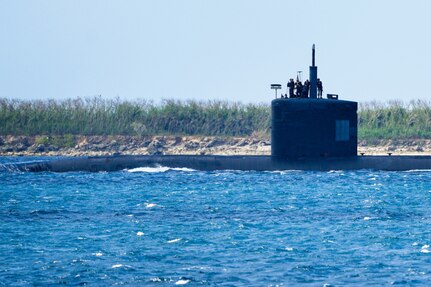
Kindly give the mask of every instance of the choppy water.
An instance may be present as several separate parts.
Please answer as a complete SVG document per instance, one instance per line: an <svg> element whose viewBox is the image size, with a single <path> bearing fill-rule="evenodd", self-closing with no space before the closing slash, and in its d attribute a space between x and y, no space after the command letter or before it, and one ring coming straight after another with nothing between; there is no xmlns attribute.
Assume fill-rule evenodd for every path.
<svg viewBox="0 0 431 287"><path fill-rule="evenodd" d="M208 172L144 168L112 173L34 173L0 172L0 285L13 286L85 285L98 286L116 285L125 286L173 286L177 285L194 286L335 286L404 285L429 286L431 279L431 172L410 172L348 171L319 172L288 171L276 172L246 172L226 171ZM0 158L0 163L29 160L28 158Z"/></svg>

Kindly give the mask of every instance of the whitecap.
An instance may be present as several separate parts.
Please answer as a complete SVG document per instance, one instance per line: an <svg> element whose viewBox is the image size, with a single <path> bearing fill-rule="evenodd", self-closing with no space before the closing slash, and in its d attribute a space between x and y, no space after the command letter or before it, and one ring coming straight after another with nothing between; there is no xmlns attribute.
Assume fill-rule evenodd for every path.
<svg viewBox="0 0 431 287"><path fill-rule="evenodd" d="M189 280L180 279L180 281L179 279L176 283L175 281L175 285L185 285L189 283L191 281Z"/></svg>
<svg viewBox="0 0 431 287"><path fill-rule="evenodd" d="M288 251L293 251L293 248L291 247L286 247L285 250Z"/></svg>
<svg viewBox="0 0 431 287"><path fill-rule="evenodd" d="M371 220L371 217L365 217L362 219L366 221Z"/></svg>
<svg viewBox="0 0 431 287"><path fill-rule="evenodd" d="M143 236L144 234L145 233L140 231L135 234L138 236Z"/></svg>
<svg viewBox="0 0 431 287"><path fill-rule="evenodd" d="M431 169L411 169L413 170L408 170L403 172L409 172L407 173L414 172L431 172Z"/></svg>
<svg viewBox="0 0 431 287"><path fill-rule="evenodd" d="M116 264L111 267L113 268L122 268L126 270L133 270L133 267L129 265L117 264Z"/></svg>
<svg viewBox="0 0 431 287"><path fill-rule="evenodd" d="M182 167L184 168L174 168L162 166L158 166L156 167L141 167L125 170L128 172L134 173L135 172L157 173L169 171L169 170L176 171L191 172L196 171L196 170L188 168Z"/></svg>
<svg viewBox="0 0 431 287"><path fill-rule="evenodd" d="M152 208L157 206L157 204L151 203L145 203L145 207L148 208Z"/></svg>
<svg viewBox="0 0 431 287"><path fill-rule="evenodd" d="M185 168L172 168L170 169L176 171L191 172L196 171L195 169L187 168L183 167Z"/></svg>
<svg viewBox="0 0 431 287"><path fill-rule="evenodd" d="M423 245L420 252L423 253L431 253L431 252L428 248L431 246L427 245Z"/></svg>
<svg viewBox="0 0 431 287"><path fill-rule="evenodd" d="M129 169L127 171L132 173L139 172L154 173L165 172L169 170L171 168L167 167L141 167L137 168Z"/></svg>
<svg viewBox="0 0 431 287"><path fill-rule="evenodd" d="M103 253L99 252L95 253L91 254L98 257L103 256Z"/></svg>
<svg viewBox="0 0 431 287"><path fill-rule="evenodd" d="M174 243L181 241L181 238L176 238L178 239L175 239L167 241L167 243L171 244Z"/></svg>
<svg viewBox="0 0 431 287"><path fill-rule="evenodd" d="M279 170L269 171L265 171L265 173L271 173L284 175L285 174L291 173L302 172L302 170L297 170L294 169L290 170Z"/></svg>

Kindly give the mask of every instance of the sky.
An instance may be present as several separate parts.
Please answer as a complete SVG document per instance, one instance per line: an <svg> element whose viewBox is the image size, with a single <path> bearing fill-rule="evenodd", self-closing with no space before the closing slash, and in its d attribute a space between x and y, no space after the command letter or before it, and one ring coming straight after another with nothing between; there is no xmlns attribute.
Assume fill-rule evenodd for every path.
<svg viewBox="0 0 431 287"><path fill-rule="evenodd" d="M224 100L247 103L268 103L274 98L274 91L270 90L270 84L278 83L283 85L283 93L287 93L286 82L302 70L303 80L308 78L312 45L316 44L316 65L326 93L338 94L340 99L353 100L360 102L400 100L429 100L431 56L431 0L363 0L359 1L333 0L318 1L314 0L291 1L287 0L138 0L0 0L0 98L23 99L60 99L98 96L128 100L146 99L157 102L162 99L197 100Z"/></svg>

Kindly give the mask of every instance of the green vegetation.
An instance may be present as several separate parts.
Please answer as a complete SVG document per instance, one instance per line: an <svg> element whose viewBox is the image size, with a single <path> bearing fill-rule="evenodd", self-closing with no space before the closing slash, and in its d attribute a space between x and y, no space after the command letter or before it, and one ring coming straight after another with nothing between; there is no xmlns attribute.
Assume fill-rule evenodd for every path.
<svg viewBox="0 0 431 287"><path fill-rule="evenodd" d="M375 102L359 104L358 121L359 126L358 137L361 139L431 139L431 103L425 101L418 100L405 103L398 101L392 101L385 103L379 103Z"/></svg>
<svg viewBox="0 0 431 287"><path fill-rule="evenodd" d="M267 105L242 104L219 101L209 101L205 102L165 100L159 106L147 101L134 101L136 102L104 99L100 97L59 100L33 101L0 99L0 135L45 135L50 136L67 135L188 135L243 136L255 133L268 135L270 112ZM45 140L48 141L56 139L52 137Z"/></svg>
<svg viewBox="0 0 431 287"><path fill-rule="evenodd" d="M0 135L44 135L37 139L40 143L61 146L72 146L75 141L75 135L190 135L216 136L246 136L257 135L269 137L270 125L270 110L269 105L232 103L221 101L187 101L165 100L159 105L146 101L125 101L104 99L100 97L59 100L32 101L22 100L0 99ZM401 139L412 138L431 139L431 103L423 101L413 101L409 103L392 101L385 103L379 103L373 102L360 104L358 116L360 139Z"/></svg>

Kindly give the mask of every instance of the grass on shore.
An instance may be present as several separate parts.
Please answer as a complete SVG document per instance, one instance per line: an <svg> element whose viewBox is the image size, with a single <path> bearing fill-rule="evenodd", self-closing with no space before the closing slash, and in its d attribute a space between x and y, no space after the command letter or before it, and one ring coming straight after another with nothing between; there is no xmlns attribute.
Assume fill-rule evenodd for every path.
<svg viewBox="0 0 431 287"><path fill-rule="evenodd" d="M373 102L360 104L358 114L358 138L363 139L431 139L431 103L426 101L418 100L408 102L407 104L400 101L391 101L384 103Z"/></svg>
<svg viewBox="0 0 431 287"><path fill-rule="evenodd" d="M60 100L32 101L20 100L0 99L0 135L62 135L66 134L79 135L202 135L225 136L246 136L256 132L264 134L268 133L270 114L268 106L263 105L232 103L221 101L209 101L205 102L191 101L164 100L159 106L147 101L135 101L135 102L105 99L98 97L93 98Z"/></svg>
<svg viewBox="0 0 431 287"><path fill-rule="evenodd" d="M265 104L249 104L233 103L222 101L192 101L164 100L161 104L157 105L149 101L128 101L105 99L98 97L61 100L21 100L0 98L0 135L49 135L53 136L76 135L196 135L211 136L248 136L257 135L269 137L270 125L270 106ZM431 102L417 100L406 103L395 101L384 103L373 102L360 104L358 114L359 129L358 134L359 139L404 139L408 138L421 139L431 139Z"/></svg>

